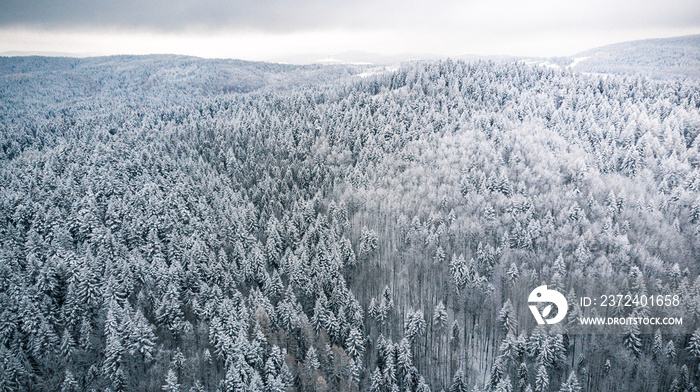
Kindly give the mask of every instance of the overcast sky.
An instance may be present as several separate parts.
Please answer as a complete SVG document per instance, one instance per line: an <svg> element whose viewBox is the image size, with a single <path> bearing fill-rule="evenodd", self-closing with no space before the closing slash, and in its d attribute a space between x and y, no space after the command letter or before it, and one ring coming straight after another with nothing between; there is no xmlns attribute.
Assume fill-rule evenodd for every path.
<svg viewBox="0 0 700 392"><path fill-rule="evenodd" d="M700 0L464 0L460 1L444 0L363 0L351 1L329 0L262 0L252 1L230 0L67 0L0 0L0 52L66 52L78 54L123 54L174 53L200 56L266 60L299 54L316 53L327 55L354 50L385 54L428 53L453 56L468 54L490 55L501 54L536 56L568 55L600 45L636 39L674 36L700 33Z"/></svg>

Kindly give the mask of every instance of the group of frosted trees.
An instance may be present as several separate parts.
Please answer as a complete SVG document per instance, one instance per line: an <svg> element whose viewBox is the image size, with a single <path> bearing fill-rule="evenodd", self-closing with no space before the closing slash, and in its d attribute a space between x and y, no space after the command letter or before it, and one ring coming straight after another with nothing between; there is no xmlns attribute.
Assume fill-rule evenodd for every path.
<svg viewBox="0 0 700 392"><path fill-rule="evenodd" d="M136 85L126 95L121 80L98 63L68 65L108 87L95 93L78 85L61 85L55 96L41 88L41 78L25 90L3 70L2 87L12 105L5 105L0 168L0 390L221 391L535 391L692 391L699 384L700 335L643 334L632 329L623 335L581 336L567 333L571 317L556 331L532 330L529 309L513 301L543 283L556 288L572 287L566 298L606 292L681 292L688 321L698 320L700 237L700 120L697 83L660 83L644 79L588 76L518 64L445 62L408 64L396 71L364 79L327 81L301 87L211 96L184 82L179 89ZM116 67L135 59L117 58L103 66ZM137 61L138 75L156 71ZM310 70L289 68L290 76Z"/></svg>

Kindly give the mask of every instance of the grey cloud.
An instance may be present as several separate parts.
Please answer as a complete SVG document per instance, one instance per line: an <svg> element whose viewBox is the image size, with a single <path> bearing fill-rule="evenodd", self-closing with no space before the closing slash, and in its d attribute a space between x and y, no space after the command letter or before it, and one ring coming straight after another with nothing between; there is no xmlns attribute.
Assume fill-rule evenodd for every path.
<svg viewBox="0 0 700 392"><path fill-rule="evenodd" d="M83 27L113 27L140 28L161 31L174 31L191 28L242 30L262 30L283 31L320 28L329 26L362 25L373 21L378 22L376 12L387 8L387 2L363 0L352 2L336 0L303 0L289 1L275 0L247 1L235 0L231 1L215 0L196 1L186 0L127 0L123 1L87 0L77 0L62 2L47 0L11 0L0 2L0 26L25 26L46 28Z"/></svg>
<svg viewBox="0 0 700 392"><path fill-rule="evenodd" d="M478 21L479 15L463 15L453 10L467 8L471 5L489 6L489 0L446 0L438 1L416 0L397 1L387 0L297 0L293 1L275 0L245 1L206 0L202 1L182 0L131 0L117 1L95 0L77 0L61 2L53 0L0 0L0 26L25 27L48 29L64 28L134 28L155 31L180 31L189 29L242 31L246 30L280 32L321 29L331 27L355 29L391 29L402 28L424 30L459 29L461 22ZM663 0L625 0L613 2L600 0L585 0L576 3L537 1L525 3L546 14L552 12L552 20L542 23L541 27L560 25L577 26L590 29L602 27L660 27L697 26L700 19L700 7L696 0L681 0L670 2ZM557 4L580 4L587 12L576 12L563 18L555 12ZM524 4L519 0L496 1L506 16L509 12L509 4ZM510 15L511 19L520 17L523 26L535 27L522 16ZM496 25L505 23L498 20L498 12L490 17Z"/></svg>

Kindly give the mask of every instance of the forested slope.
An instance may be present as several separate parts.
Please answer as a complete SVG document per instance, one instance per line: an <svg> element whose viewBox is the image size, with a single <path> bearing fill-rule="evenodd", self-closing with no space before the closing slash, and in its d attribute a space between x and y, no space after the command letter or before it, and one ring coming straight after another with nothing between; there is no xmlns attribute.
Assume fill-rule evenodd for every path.
<svg viewBox="0 0 700 392"><path fill-rule="evenodd" d="M59 95L42 96L43 88L22 88L3 73L0 175L0 390L270 391L441 391L693 391L699 380L700 334L645 334L569 335L567 322L557 330L534 329L528 307L512 302L542 283L576 292L679 292L686 298L683 314L690 323L700 317L700 148L700 87L691 83L664 83L634 78L592 76L519 64L446 62L412 63L398 70L364 79L348 79L349 67L324 70L341 74L321 81L201 95L179 72L161 97L127 77L129 90L106 83L98 99L43 74L19 79L24 83L49 85ZM26 64L10 74L37 72L38 65ZM85 109L72 110L71 95L77 94ZM89 74L100 84L113 73ZM140 107L139 98L154 104Z"/></svg>
<svg viewBox="0 0 700 392"><path fill-rule="evenodd" d="M321 86L345 79L362 71L362 66L301 66L222 59L209 60L193 57L171 55L123 56L84 58L46 57L0 57L0 115L3 131L0 135L0 145L4 146L4 153L14 154L19 146L47 142L59 134L76 133L76 123L82 121L114 130L125 125L115 123L114 118L118 112L132 112L134 116L141 116L167 108L177 108L200 99L233 93L245 93L262 89L278 91L310 85ZM69 123L59 125L61 120Z"/></svg>
<svg viewBox="0 0 700 392"><path fill-rule="evenodd" d="M573 64L573 69L584 72L609 73L625 75L641 75L660 80L680 80L689 79L697 81L700 77L700 34L687 36L642 40L613 44L585 51L573 56L580 59Z"/></svg>

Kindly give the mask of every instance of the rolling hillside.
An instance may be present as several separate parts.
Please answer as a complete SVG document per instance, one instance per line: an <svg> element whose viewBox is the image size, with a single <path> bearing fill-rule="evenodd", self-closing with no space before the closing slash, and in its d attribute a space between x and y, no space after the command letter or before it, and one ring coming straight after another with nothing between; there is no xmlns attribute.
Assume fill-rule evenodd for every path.
<svg viewBox="0 0 700 392"><path fill-rule="evenodd" d="M642 75L657 79L700 79L700 35L690 35L690 36L634 41L615 44L592 49L575 55L574 57L581 60L572 65L572 69L583 72L598 73L608 73L626 75Z"/></svg>

